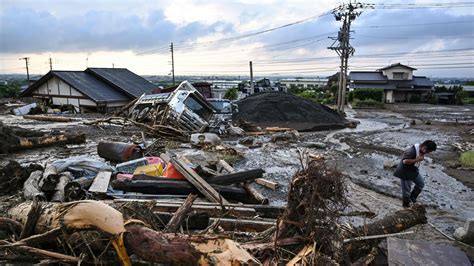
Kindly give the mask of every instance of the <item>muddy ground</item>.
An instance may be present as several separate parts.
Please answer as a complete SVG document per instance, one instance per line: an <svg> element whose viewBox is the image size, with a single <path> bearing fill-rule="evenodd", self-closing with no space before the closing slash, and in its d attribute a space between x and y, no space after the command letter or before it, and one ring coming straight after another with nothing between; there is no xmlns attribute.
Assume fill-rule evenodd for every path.
<svg viewBox="0 0 474 266"><path fill-rule="evenodd" d="M301 168L301 158L308 154L320 154L348 177L348 194L351 201L351 209L364 211L368 209L377 214L376 219L388 213L401 208L399 180L392 175L393 170L383 167L396 163L402 150L412 144L430 139L438 143L438 150L422 163L421 172L425 179L426 186L420 197L420 202L428 206L428 219L430 224L415 226L415 234L403 236L408 239L432 241L436 243L447 243L457 246L466 252L473 261L474 255L472 248L449 240L437 231L434 226L451 237L456 228L463 226L465 219L474 217L474 195L472 191L474 184L474 170L459 168L456 163L461 153L452 145L456 143L473 143L474 121L474 105L450 106L397 104L388 106L383 110L357 110L347 109L348 118L360 121L358 128L306 133L302 133L298 139L288 142L272 143L269 136L255 136L256 141L264 144L258 148L251 148L238 144L238 139L230 139L225 142L236 147L243 155L242 159L234 158L234 167L238 170L260 167L266 171L266 178L276 181L280 184L280 188L274 191L258 186L259 190L270 199L271 204L284 205L288 190L288 183L292 175ZM47 131L62 130L87 133L87 142L83 145L70 145L32 150L14 154L0 156L0 164L6 164L10 159L25 163L37 163L44 164L58 159L87 154L98 159L96 145L100 140L129 141L141 137L135 128L125 128L118 126L86 126L80 121L69 123L53 123L28 120L3 113L0 118L6 124ZM166 150L181 154L185 154L192 160L199 161L213 159L225 155L191 149L188 144L166 143ZM359 224L368 221L359 217L349 218L354 223ZM101 115L81 116L81 119L92 119Z"/></svg>

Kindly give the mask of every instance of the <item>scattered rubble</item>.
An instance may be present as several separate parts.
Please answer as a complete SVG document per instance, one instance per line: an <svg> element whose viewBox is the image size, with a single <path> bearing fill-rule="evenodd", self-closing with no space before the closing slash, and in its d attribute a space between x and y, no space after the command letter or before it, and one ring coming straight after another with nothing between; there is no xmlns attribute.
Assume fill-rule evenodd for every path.
<svg viewBox="0 0 474 266"><path fill-rule="evenodd" d="M267 125L252 121L241 123L242 129L251 129L244 138L228 133L232 126L226 127L224 135L196 130L185 130L175 123L125 117L118 117L119 113L127 113L126 107L113 116L84 122L99 132L98 137L87 144L92 153L77 157L66 151L53 159L37 162L44 165L22 165L12 162L0 169L0 191L9 197L0 202L0 260L39 263L138 264L149 263L172 264L230 264L234 265L283 264L373 264L381 260L386 263L386 251L380 248L387 238L402 238L419 230L427 230L423 225L432 220L434 211L444 214L447 207L433 208L434 186L440 186L438 179L426 179L431 191L424 193L421 203L407 209L393 206L396 181L386 181L381 172L389 173L398 161L393 155L401 149L400 145L386 145L391 141L377 142L381 137L341 135L326 139L326 132L299 133L292 117L285 123ZM45 133L1 125L1 133L9 140L20 136L24 138L43 137ZM313 128L334 118L329 111L303 123ZM455 234L456 238L469 244L469 225ZM470 199L463 186L453 186L446 196L459 192L463 199ZM437 174L441 171L434 158L427 161L424 167ZM109 132L100 128L104 123L119 128L113 137L107 136ZM119 135L124 128L135 130L134 137ZM355 184L362 181L373 184L373 189L367 190ZM386 190L381 196L391 199L384 202L367 202L380 199L380 190ZM55 121L33 120L26 123L46 123ZM288 197L285 202L273 195ZM453 202L453 208L466 206ZM373 165L362 162L375 159ZM338 117L341 126L345 120ZM349 149L340 148L344 143ZM324 105L317 110L325 111ZM414 226L416 230L406 231Z"/></svg>

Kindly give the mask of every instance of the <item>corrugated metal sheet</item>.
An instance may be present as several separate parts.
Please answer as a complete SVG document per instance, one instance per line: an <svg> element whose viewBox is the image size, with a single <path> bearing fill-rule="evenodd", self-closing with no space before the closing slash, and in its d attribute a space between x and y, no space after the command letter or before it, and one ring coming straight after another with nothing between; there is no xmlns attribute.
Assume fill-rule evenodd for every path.
<svg viewBox="0 0 474 266"><path fill-rule="evenodd" d="M113 86L121 90L130 96L137 97L141 96L144 93L150 94L157 87L140 76L124 68L89 68L84 71L89 73L99 78Z"/></svg>

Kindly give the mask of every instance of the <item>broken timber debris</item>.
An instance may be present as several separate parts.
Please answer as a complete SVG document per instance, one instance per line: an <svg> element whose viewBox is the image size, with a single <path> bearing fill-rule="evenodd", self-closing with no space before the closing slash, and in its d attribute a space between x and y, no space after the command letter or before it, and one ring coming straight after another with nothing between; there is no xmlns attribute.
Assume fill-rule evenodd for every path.
<svg viewBox="0 0 474 266"><path fill-rule="evenodd" d="M69 117L49 116L43 115L24 115L23 118L26 119L36 120L40 121L59 122L70 122L74 121L74 119Z"/></svg>
<svg viewBox="0 0 474 266"><path fill-rule="evenodd" d="M56 227L69 232L74 232L78 230L96 230L107 233L120 260L123 265L131 265L128 254L132 253L146 261L160 263L193 264L201 263L205 265L213 261L219 261L223 263L260 263L255 258L230 239L201 236L189 236L177 233L167 234L147 228L141 221L131 221L126 224L122 213L98 201L82 201L63 204L46 204L35 225L35 233L57 232ZM31 208L31 202L24 202L8 210L9 216L16 220L25 221L26 215ZM21 242L8 244L0 246L0 249L12 247L26 247ZM50 236L60 237L54 233Z"/></svg>
<svg viewBox="0 0 474 266"><path fill-rule="evenodd" d="M185 178L200 192L209 200L212 202L218 202L226 204L229 202L224 198L212 187L203 179L188 166L180 160L175 158L171 158L170 162L174 165L179 172L184 175Z"/></svg>
<svg viewBox="0 0 474 266"><path fill-rule="evenodd" d="M160 179L161 180L144 180L122 181L116 180L112 181L112 187L115 189L127 192L138 192L148 194L184 195L187 195L191 193L202 193L198 189L189 182L185 181ZM226 198L233 200L240 201L244 203L254 203L248 196L247 191L242 187L207 184L208 186L205 191L210 187L215 191L216 195L219 194L222 199ZM212 199L219 199L219 196L215 197L212 197ZM228 204L227 200L222 203ZM216 200L212 202L220 203ZM207 195L211 198L210 194Z"/></svg>

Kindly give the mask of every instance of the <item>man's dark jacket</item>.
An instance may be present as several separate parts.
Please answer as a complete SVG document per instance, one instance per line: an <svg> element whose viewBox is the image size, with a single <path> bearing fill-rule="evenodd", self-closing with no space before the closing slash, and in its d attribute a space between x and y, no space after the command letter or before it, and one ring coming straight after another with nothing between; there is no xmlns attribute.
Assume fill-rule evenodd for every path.
<svg viewBox="0 0 474 266"><path fill-rule="evenodd" d="M413 146L404 151L404 152L401 157L401 159L394 173L394 176L398 177L405 180L413 180L419 175L419 171L415 164L404 164L403 161L405 159L416 159L416 151L415 146Z"/></svg>

